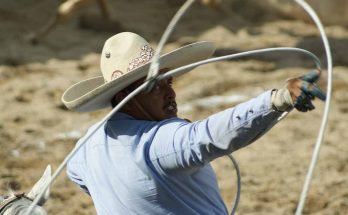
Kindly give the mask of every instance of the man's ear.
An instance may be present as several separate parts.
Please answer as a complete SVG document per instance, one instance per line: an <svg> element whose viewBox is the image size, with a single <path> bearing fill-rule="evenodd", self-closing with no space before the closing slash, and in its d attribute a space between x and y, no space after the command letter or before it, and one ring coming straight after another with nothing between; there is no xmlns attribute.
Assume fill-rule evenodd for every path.
<svg viewBox="0 0 348 215"><path fill-rule="evenodd" d="M118 104L127 97L129 93L128 92L123 90L124 91L121 91L116 94L115 95L113 98L113 102L114 104ZM122 108L123 110L127 110L129 106L129 105L127 102Z"/></svg>

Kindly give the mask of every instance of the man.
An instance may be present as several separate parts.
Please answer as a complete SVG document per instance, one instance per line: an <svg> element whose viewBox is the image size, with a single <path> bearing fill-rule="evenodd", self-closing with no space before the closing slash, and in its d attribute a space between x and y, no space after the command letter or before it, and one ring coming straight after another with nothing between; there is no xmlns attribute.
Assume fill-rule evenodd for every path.
<svg viewBox="0 0 348 215"><path fill-rule="evenodd" d="M196 215L228 214L227 210L220 195L215 175L209 163L216 158L230 153L253 142L273 126L284 111L290 111L294 106L302 112L314 109L311 100L317 97L325 99L324 94L313 84L318 78L318 73L312 72L306 76L289 80L283 89L268 91L249 101L211 116L206 119L192 123L177 117L176 94L172 87L172 79L159 81L149 93L143 92L137 95L97 131L91 137L70 161L67 168L69 177L91 196L99 215L110 214L175 214ZM150 61L154 53L149 44L138 35L127 32L115 35L106 41L101 56L101 66L102 76L86 80L74 85L64 93L62 100L68 108L78 111L91 111L110 106L115 106L133 90L142 83L147 73ZM183 47L160 57L160 68L162 73L175 68L210 57L215 49L210 42L199 42ZM96 127L92 126L88 133Z"/></svg>

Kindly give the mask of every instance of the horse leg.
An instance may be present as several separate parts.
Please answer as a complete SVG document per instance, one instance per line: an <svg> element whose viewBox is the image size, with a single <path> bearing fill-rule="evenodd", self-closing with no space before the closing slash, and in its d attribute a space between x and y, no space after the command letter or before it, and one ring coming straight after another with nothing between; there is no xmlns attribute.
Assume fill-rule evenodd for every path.
<svg viewBox="0 0 348 215"><path fill-rule="evenodd" d="M97 0L97 2L103 15L106 19L110 20L111 16L110 15L109 8L107 3L106 0Z"/></svg>
<svg viewBox="0 0 348 215"><path fill-rule="evenodd" d="M56 14L54 18L50 20L47 24L36 32L30 34L26 39L33 44L37 44L41 38L42 38L49 32L57 25L69 19L72 15L76 13L77 10L85 5L90 3L90 0L67 0L67 1L63 3L59 6Z"/></svg>

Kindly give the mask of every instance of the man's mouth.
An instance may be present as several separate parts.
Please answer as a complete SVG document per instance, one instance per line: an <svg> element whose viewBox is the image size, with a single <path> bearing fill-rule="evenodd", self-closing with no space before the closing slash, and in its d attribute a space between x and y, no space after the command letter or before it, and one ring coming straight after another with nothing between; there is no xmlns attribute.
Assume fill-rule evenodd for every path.
<svg viewBox="0 0 348 215"><path fill-rule="evenodd" d="M167 105L166 105L165 109L170 112L177 112L177 105L175 101L174 101L172 102L171 102Z"/></svg>

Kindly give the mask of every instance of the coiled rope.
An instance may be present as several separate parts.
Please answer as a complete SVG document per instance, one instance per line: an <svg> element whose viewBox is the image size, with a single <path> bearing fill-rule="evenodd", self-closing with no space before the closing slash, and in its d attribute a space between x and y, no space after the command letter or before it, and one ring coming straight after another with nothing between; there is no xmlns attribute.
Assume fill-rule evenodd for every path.
<svg viewBox="0 0 348 215"><path fill-rule="evenodd" d="M188 9L195 0L187 0L183 6L179 10L173 18L170 24L167 28L161 39L161 43L153 58L150 68L148 76L144 83L132 92L102 119L97 125L94 130L87 135L83 137L77 146L70 152L59 166L50 179L39 194L34 200L28 209L25 215L30 215L34 208L47 190L62 171L66 164L96 131L128 102L136 95L144 90L150 90L156 81L184 73L184 70L201 65L219 61L234 59L247 56L277 51L285 51L300 52L312 58L316 65L317 69L321 70L321 65L319 59L312 53L306 50L296 48L286 47L263 49L234 54L205 60L184 66L170 71L162 75L158 75L159 61L159 55L161 50L173 29L178 21ZM318 138L313 155L311 164L307 176L305 185L302 193L300 202L295 215L300 215L302 211L315 165L318 157L320 146L322 142L328 118L330 108L332 83L332 65L331 54L327 38L320 21L313 10L308 4L301 0L294 0L307 11L314 20L318 27L322 36L328 60L328 76L327 99L325 105L325 110L321 127ZM235 167L237 176L237 193L231 215L234 214L237 208L240 197L240 174L238 164L230 154L230 159Z"/></svg>

